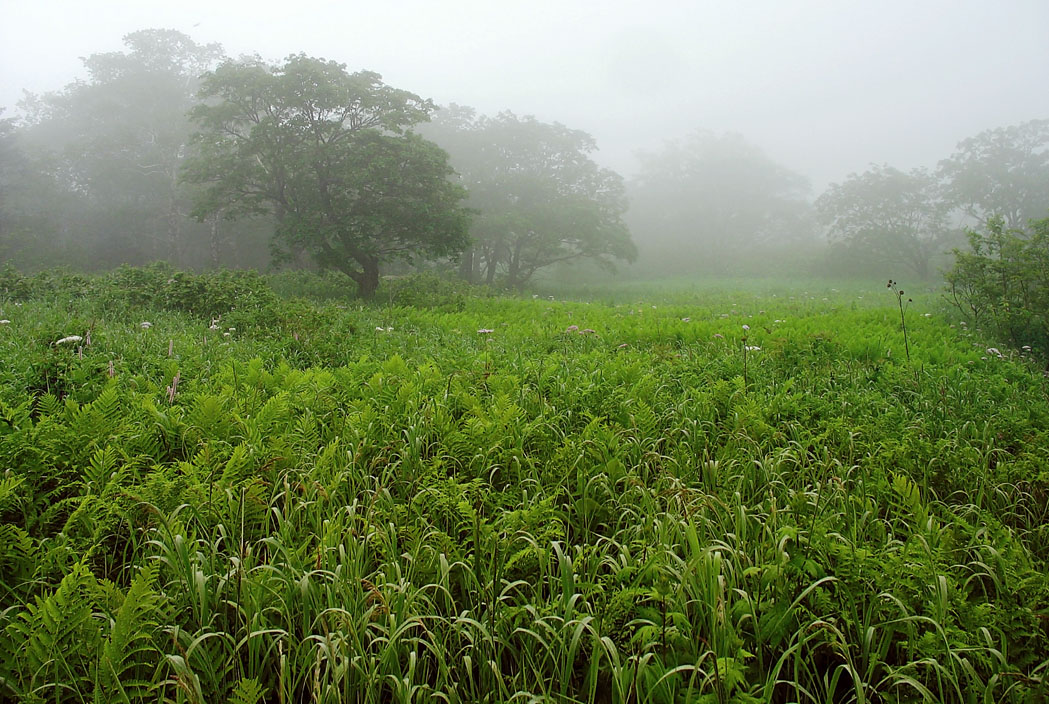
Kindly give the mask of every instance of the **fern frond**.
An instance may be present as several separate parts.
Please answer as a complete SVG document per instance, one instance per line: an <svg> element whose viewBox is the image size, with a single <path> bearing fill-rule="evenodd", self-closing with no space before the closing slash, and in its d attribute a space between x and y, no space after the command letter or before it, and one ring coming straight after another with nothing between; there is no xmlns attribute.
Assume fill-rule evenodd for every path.
<svg viewBox="0 0 1049 704"><path fill-rule="evenodd" d="M93 597L97 587L95 579L82 561L64 577L56 590L44 598L36 597L7 629L7 635L18 643L20 679L29 689L37 684L63 682L75 689L85 680L101 638L101 627L92 617Z"/></svg>
<svg viewBox="0 0 1049 704"><path fill-rule="evenodd" d="M34 571L36 563L36 547L32 538L23 528L10 524L0 524L0 574L4 575L0 592L5 602L9 590L19 589L21 580L30 578Z"/></svg>
<svg viewBox="0 0 1049 704"><path fill-rule="evenodd" d="M149 684L148 680L130 678L130 674L138 668L148 669L157 667L155 656L156 650L152 638L157 629L156 616L159 610L159 597L153 588L157 575L156 564L144 568L134 577L121 605L115 614L109 636L104 643L97 667L95 697L96 702L125 701L145 695Z"/></svg>
<svg viewBox="0 0 1049 704"><path fill-rule="evenodd" d="M92 454L87 466L84 470L84 482L87 492L102 496L111 479L117 472L118 461L121 459L119 451L110 444L95 450Z"/></svg>
<svg viewBox="0 0 1049 704"><path fill-rule="evenodd" d="M248 447L244 445L237 445L231 454L222 471L221 480L224 484L231 486L236 486L246 479L251 469L250 456L250 451Z"/></svg>
<svg viewBox="0 0 1049 704"><path fill-rule="evenodd" d="M18 490L25 480L25 476L17 475L9 471L0 478L0 511L4 511L21 502L23 498Z"/></svg>
<svg viewBox="0 0 1049 704"><path fill-rule="evenodd" d="M242 678L238 683L228 700L228 704L257 704L265 697L266 691L256 679L252 678Z"/></svg>

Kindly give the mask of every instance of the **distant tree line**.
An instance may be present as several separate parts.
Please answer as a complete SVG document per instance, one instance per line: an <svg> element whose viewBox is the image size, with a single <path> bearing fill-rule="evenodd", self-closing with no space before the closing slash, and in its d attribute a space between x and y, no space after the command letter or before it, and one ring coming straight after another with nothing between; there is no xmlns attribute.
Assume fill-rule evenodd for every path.
<svg viewBox="0 0 1049 704"><path fill-rule="evenodd" d="M587 133L505 113L489 119L455 107L439 113L432 101L385 84L377 73L349 72L339 63L298 55L274 65L255 57L227 58L217 45L201 45L175 30L144 30L125 37L126 52L96 54L85 60L89 78L55 93L26 99L23 119L0 122L0 260L29 269L65 264L84 269L165 260L181 267L264 267L272 263L339 270L354 279L362 296L373 296L383 271L443 262L471 281L520 287L545 266L584 257L604 264L632 259L636 252L622 218L626 203L622 178L589 159L596 145Z"/></svg>
<svg viewBox="0 0 1049 704"><path fill-rule="evenodd" d="M983 132L959 143L954 154L940 162L935 172L920 167L905 173L887 165L873 165L863 174L851 174L844 182L832 185L815 202L819 218L840 256L864 264L904 267L926 279L950 260L951 246L963 244L965 230L998 221L1006 230L1020 232L1033 222L1049 215L1049 118Z"/></svg>
<svg viewBox="0 0 1049 704"><path fill-rule="evenodd" d="M1013 232L1049 213L1049 119L987 131L963 141L934 171L877 165L831 186L813 202L808 182L736 134L699 131L639 157L640 169L630 181L592 161L597 145L586 132L508 112L489 117L455 104L441 109L430 100L384 84L379 75L300 54L273 65L255 57L228 58L217 44L202 45L174 30L143 30L125 36L126 51L91 55L84 61L88 77L54 93L25 98L20 119L0 119L0 261L26 270L62 264L87 270L164 260L183 268L263 268L273 265L339 270L354 279L362 296L374 294L382 274L425 267L454 272L474 283L521 288L544 270L586 262L607 270L618 262L634 262L637 275L829 270L878 274L905 267L921 278L936 274L966 226L999 222Z"/></svg>

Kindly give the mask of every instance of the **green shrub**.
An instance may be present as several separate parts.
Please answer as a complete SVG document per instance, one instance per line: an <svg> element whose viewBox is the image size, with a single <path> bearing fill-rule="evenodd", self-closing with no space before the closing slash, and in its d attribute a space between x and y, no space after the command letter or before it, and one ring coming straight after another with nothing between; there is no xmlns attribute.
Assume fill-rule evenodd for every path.
<svg viewBox="0 0 1049 704"><path fill-rule="evenodd" d="M462 280L444 278L432 272L423 272L401 277L388 277L383 281L377 294L377 300L388 301L393 305L435 309L447 312L464 310L467 297L486 293L486 289L473 286Z"/></svg>
<svg viewBox="0 0 1049 704"><path fill-rule="evenodd" d="M1027 346L1049 354L1049 218L1033 222L1029 231L1013 231L1005 229L1004 220L992 219L984 231L969 231L969 251L955 250L956 263L947 276L947 299L976 326L981 326L1015 347Z"/></svg>
<svg viewBox="0 0 1049 704"><path fill-rule="evenodd" d="M276 294L285 298L298 297L321 302L334 301L348 301L356 298L357 284L344 273L330 270L319 272L304 270L287 270L265 276L265 281Z"/></svg>

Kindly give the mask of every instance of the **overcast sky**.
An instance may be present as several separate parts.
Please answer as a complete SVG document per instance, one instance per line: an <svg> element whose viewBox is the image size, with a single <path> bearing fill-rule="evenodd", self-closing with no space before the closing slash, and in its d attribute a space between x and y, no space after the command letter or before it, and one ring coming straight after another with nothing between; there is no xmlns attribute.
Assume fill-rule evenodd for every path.
<svg viewBox="0 0 1049 704"><path fill-rule="evenodd" d="M143 28L168 28L183 31L199 42L220 42L229 54L257 53L274 61L297 51L345 62L351 70L368 69L381 73L388 84L446 103L457 102L490 114L507 109L590 132L602 148L597 160L628 175L636 168L634 152L658 149L665 139L683 136L696 129L739 132L783 164L811 178L816 191L875 161L900 167L931 166L951 153L957 141L986 129L1049 116L1049 0L768 1L550 0L358 0L293 2L208 0L0 0L0 105L12 110L24 91L54 91L83 74L79 56L122 49L121 36Z"/></svg>

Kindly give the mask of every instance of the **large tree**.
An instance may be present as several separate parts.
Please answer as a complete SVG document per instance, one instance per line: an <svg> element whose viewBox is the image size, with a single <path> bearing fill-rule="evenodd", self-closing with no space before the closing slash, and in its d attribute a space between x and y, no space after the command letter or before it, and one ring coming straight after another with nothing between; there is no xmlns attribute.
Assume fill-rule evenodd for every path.
<svg viewBox="0 0 1049 704"><path fill-rule="evenodd" d="M174 30L148 29L125 35L126 51L95 54L83 60L88 72L88 80L72 83L62 91L28 99L25 104L29 117L21 139L40 170L48 173L56 185L78 201L74 213L50 213L64 219L75 218L76 223L64 223L78 240L89 246L101 265L166 258L181 264L198 264L204 261L191 251L214 231L196 224L189 214L189 200L177 177L188 150L192 130L186 113L195 101L198 76L216 63L222 54L219 45L203 45Z"/></svg>
<svg viewBox="0 0 1049 704"><path fill-rule="evenodd" d="M257 60L228 61L206 76L193 115L201 129L198 154L188 165L185 179L203 186L196 213L204 218L221 212L227 216L268 213L277 220L277 248L286 253L307 252L322 266L341 270L357 282L361 296L370 297L379 285L380 264L389 260L454 255L467 243L468 212L460 204L466 192L450 179L452 171L444 151L409 130L427 119L434 106L414 94L385 85L378 74L364 71L349 74L343 64L296 54L277 66Z"/></svg>
<svg viewBox="0 0 1049 704"><path fill-rule="evenodd" d="M641 168L630 184L630 210L626 218L638 239L643 265L682 272L746 264L753 267L761 253L798 245L811 238L810 207L806 199L809 188L806 178L780 165L739 134L698 131L684 139L668 141L660 152L638 154Z"/></svg>
<svg viewBox="0 0 1049 704"><path fill-rule="evenodd" d="M1031 220L1045 218L1049 211L1049 119L1042 119L982 132L959 143L955 153L939 164L939 172L946 185L946 193L952 203L986 226L993 217L1000 217L1010 230L1023 230Z"/></svg>
<svg viewBox="0 0 1049 704"><path fill-rule="evenodd" d="M622 180L615 172L598 167L589 156L597 148L592 138L585 132L504 111L495 117L477 116L472 109L454 105L441 111L422 131L450 152L453 164L469 192L469 204L477 213L471 230L472 246L461 259L461 272L467 280L493 283L500 279L513 288L526 284L539 269L561 262L585 259L609 268L616 259L632 260L636 253L622 218L626 205Z"/></svg>
<svg viewBox="0 0 1049 704"><path fill-rule="evenodd" d="M832 185L816 200L816 206L830 240L846 246L854 255L885 264L906 266L923 279L932 273L932 264L937 256L943 254L955 233L948 227L947 216L951 206L943 199L937 179L924 168L903 172L887 165L874 165L862 174L850 174L844 182Z"/></svg>

